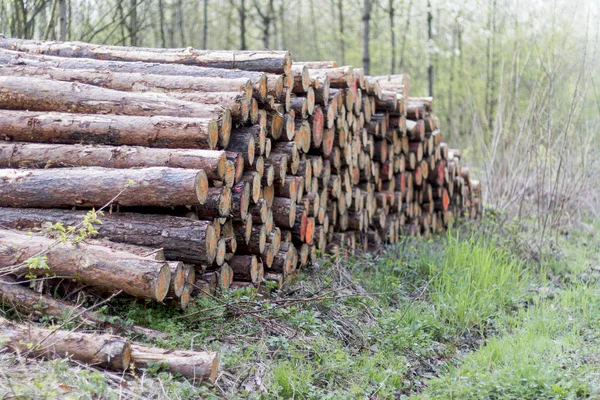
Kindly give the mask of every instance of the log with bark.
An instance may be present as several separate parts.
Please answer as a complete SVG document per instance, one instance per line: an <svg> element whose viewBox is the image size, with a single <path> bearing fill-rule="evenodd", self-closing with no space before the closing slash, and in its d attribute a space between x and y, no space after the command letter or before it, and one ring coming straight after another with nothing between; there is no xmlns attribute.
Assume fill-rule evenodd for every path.
<svg viewBox="0 0 600 400"><path fill-rule="evenodd" d="M219 125L217 119L203 119L160 116L139 116L76 114L49 112L39 112L12 110L0 110L0 139L26 142L49 143L77 144L132 145L151 147L202 149L214 149L218 143L219 135Z"/></svg>
<svg viewBox="0 0 600 400"><path fill-rule="evenodd" d="M14 169L0 169L0 206L23 207L59 207L80 206L97 207L106 205L114 199L114 204L126 206L171 206L204 204L209 193L206 175L203 170L155 167L138 169L115 169L95 167L22 170Z"/></svg>
<svg viewBox="0 0 600 400"><path fill-rule="evenodd" d="M123 371L130 367L132 353L131 344L126 340L117 336L107 335L101 335L43 328L38 327L32 324L24 325L14 323L0 316L0 335L3 339L0 343L0 347L27 357L36 357L41 356L52 359L56 357L69 358L90 365L119 371Z"/></svg>
<svg viewBox="0 0 600 400"><path fill-rule="evenodd" d="M2 277L0 280L0 301L6 306L12 307L21 313L34 317L36 320L42 317L71 318L81 321L88 325L105 330L110 329L114 334L122 331L144 336L155 340L160 339L164 340L168 339L168 334L144 327L136 325L123 324L119 318L115 319L86 308L68 303L63 300L57 299L47 295L38 293L19 284L20 282L10 277Z"/></svg>
<svg viewBox="0 0 600 400"><path fill-rule="evenodd" d="M213 383L216 379L218 366L219 365L217 353L213 352L206 352L175 350L169 350L158 348L144 346L136 344L131 344L131 360L136 367L148 368L155 365L161 365L170 372L179 374L189 379L196 380L208 380Z"/></svg>
<svg viewBox="0 0 600 400"><path fill-rule="evenodd" d="M16 143L0 142L0 168L43 168L66 167L100 167L121 169L147 167L164 167L194 169L202 169L209 180L224 180L232 186L234 178L234 171L227 170L225 151L209 150L181 149L167 149L124 146L40 144L34 143Z"/></svg>
<svg viewBox="0 0 600 400"><path fill-rule="evenodd" d="M238 51L216 50L199 50L191 47L176 49L167 49L98 45L81 42L58 42L0 38L0 47L5 49L31 53L76 58L88 58L119 61L136 61L180 64L229 69L236 69L284 74L290 73L292 63L290 51Z"/></svg>
<svg viewBox="0 0 600 400"><path fill-rule="evenodd" d="M217 238L214 228L209 221L203 221L165 215L125 213L106 213L97 217L102 223L94 226L100 236L119 243L126 243L153 248L162 248L167 259L193 263L212 263L216 255ZM0 223L3 227L25 231L48 230L52 224L60 223L65 227L71 226L76 227L81 224L88 212L52 209L23 209L3 207L0 211Z"/></svg>
<svg viewBox="0 0 600 400"><path fill-rule="evenodd" d="M81 243L74 245L36 235L29 235L6 230L0 230L0 268L5 271L20 274L30 273L37 274L55 274L59 276L75 279L82 283L107 291L115 292L120 290L132 296L162 301L168 292L171 278L171 271L167 263L140 257L124 252L112 250L102 246L98 246ZM46 268L40 261L36 262L36 257L41 256L45 257Z"/></svg>

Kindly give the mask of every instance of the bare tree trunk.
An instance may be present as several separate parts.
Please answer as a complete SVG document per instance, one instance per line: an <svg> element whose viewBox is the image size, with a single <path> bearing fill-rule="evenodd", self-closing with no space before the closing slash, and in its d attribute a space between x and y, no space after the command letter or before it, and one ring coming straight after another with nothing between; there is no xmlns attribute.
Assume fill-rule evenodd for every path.
<svg viewBox="0 0 600 400"><path fill-rule="evenodd" d="M394 0L389 0L388 7L388 12L390 28L391 40L391 65L390 74L394 74L396 69L396 42L394 22L395 11L394 4Z"/></svg>
<svg viewBox="0 0 600 400"><path fill-rule="evenodd" d="M316 58L320 60L321 56L320 45L321 41L318 34L317 29L317 22L318 18L315 14L315 9L313 0L310 0L309 2L311 21L312 34L313 44L312 46L315 52Z"/></svg>
<svg viewBox="0 0 600 400"><path fill-rule="evenodd" d="M455 76L455 63L456 55L457 39L459 28L459 19L460 13L455 18L455 25L453 29L452 41L451 50L452 54L451 55L449 73L449 83L447 96L448 96L447 123L450 130L453 134L453 128L456 124L452 124L452 120L455 115L454 110L453 98L453 94L455 90L454 86Z"/></svg>
<svg viewBox="0 0 600 400"><path fill-rule="evenodd" d="M491 131L493 127L495 108L495 103L496 91L495 82L496 66L494 49L495 45L496 25L496 0L491 0L491 4L489 20L489 27L490 35L488 38L487 48L488 70L486 93L486 98L488 127Z"/></svg>
<svg viewBox="0 0 600 400"><path fill-rule="evenodd" d="M433 17L431 4L431 0L427 0L427 14L428 36L428 94L431 98L433 95L433 88L434 72L432 58L431 50L433 39L433 27L432 25L433 21Z"/></svg>
<svg viewBox="0 0 600 400"><path fill-rule="evenodd" d="M262 32L262 39L264 48L267 49L269 48L270 36L270 31L271 25L274 21L274 0L268 0L267 10L265 11L262 10L260 5L257 0L254 0L254 5L257 12L259 16L259 27Z"/></svg>
<svg viewBox="0 0 600 400"><path fill-rule="evenodd" d="M283 49L287 47L286 34L287 30L285 27L284 19L285 15L285 2L284 0L280 0L279 15L280 36L280 40L279 47Z"/></svg>
<svg viewBox="0 0 600 400"><path fill-rule="evenodd" d="M247 50L246 37L246 21L247 15L246 11L245 0L240 0L240 6L237 7L238 12L240 21L240 50Z"/></svg>
<svg viewBox="0 0 600 400"><path fill-rule="evenodd" d="M159 10L158 14L159 16L159 27L160 33L161 45L164 49L166 46L166 42L165 37L164 26L165 22L164 17L164 5L162 0L158 0L158 4Z"/></svg>
<svg viewBox="0 0 600 400"><path fill-rule="evenodd" d="M54 27L54 23L55 21L54 17L56 13L56 11L58 0L54 0L51 7L50 12L50 17L47 24L44 34L44 40L49 40L51 31L53 31Z"/></svg>
<svg viewBox="0 0 600 400"><path fill-rule="evenodd" d="M345 48L344 25L344 17L342 0L337 0L338 14L338 18L339 28L340 40L339 44L340 50L340 61L341 65L345 65Z"/></svg>
<svg viewBox="0 0 600 400"><path fill-rule="evenodd" d="M365 75L369 75L370 69L370 63L369 40L370 21L371 13L371 0L364 0L363 17L362 15L363 27L363 38L362 55L363 67Z"/></svg>
<svg viewBox="0 0 600 400"><path fill-rule="evenodd" d="M185 47L186 45L183 22L183 9L182 0L177 0L175 7L175 14L174 23L179 35L180 46Z"/></svg>
<svg viewBox="0 0 600 400"><path fill-rule="evenodd" d="M132 46L137 46L138 42L137 37L137 30L138 26L137 15L137 0L130 0L130 21L129 28L130 42Z"/></svg>
<svg viewBox="0 0 600 400"><path fill-rule="evenodd" d="M67 7L66 0L59 0L59 40L64 41L68 40L67 39Z"/></svg>
<svg viewBox="0 0 600 400"><path fill-rule="evenodd" d="M202 49L206 50L207 48L207 43L208 23L208 0L204 0L203 3L203 34L202 45Z"/></svg>
<svg viewBox="0 0 600 400"><path fill-rule="evenodd" d="M401 68L405 66L405 56L404 58L405 53L406 45L408 37L410 31L410 27L411 15L410 15L413 3L413 0L410 0L407 8L406 25L405 29L403 33L403 37L400 55L400 61L399 65Z"/></svg>

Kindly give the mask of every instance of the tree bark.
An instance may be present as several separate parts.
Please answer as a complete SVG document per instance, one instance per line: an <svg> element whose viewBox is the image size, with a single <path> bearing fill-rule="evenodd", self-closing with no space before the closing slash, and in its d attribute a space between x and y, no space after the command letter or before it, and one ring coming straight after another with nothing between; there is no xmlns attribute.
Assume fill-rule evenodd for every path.
<svg viewBox="0 0 600 400"><path fill-rule="evenodd" d="M202 204L207 200L208 182L204 171L173 168L154 167L141 169L112 169L96 167L71 168L24 170L6 169L0 170L0 206L21 207L69 207L73 206L92 207L104 206L117 196L114 203L125 206L169 206Z"/></svg>
<svg viewBox="0 0 600 400"><path fill-rule="evenodd" d="M432 58L433 58L433 48L433 15L432 11L431 0L427 0L427 15L428 37L428 55L427 59L428 65L427 69L428 71L428 95L433 97L434 75L434 70Z"/></svg>
<svg viewBox="0 0 600 400"><path fill-rule="evenodd" d="M363 68L366 75L370 75L370 62L369 39L370 28L371 8L371 0L364 0L363 7L363 13L362 17L363 25L363 37L362 54Z"/></svg>
<svg viewBox="0 0 600 400"><path fill-rule="evenodd" d="M43 79L83 83L114 90L140 92L179 92L210 95L203 92L243 92L251 99L253 91L253 84L251 80L243 78L195 77L185 76L114 72L103 70L93 70L71 69L29 65L2 65L0 69L0 75L5 76L30 77L37 77Z"/></svg>
<svg viewBox="0 0 600 400"><path fill-rule="evenodd" d="M158 363L165 366L170 372L177 373L189 379L196 380L207 380L214 382L217 376L218 362L217 352L205 352L170 350L148 347L136 344L132 344L131 359L136 366L143 368L147 368Z"/></svg>
<svg viewBox="0 0 600 400"><path fill-rule="evenodd" d="M70 58L45 55L41 56L33 53L24 53L0 49L0 63L7 65L24 65L32 67L38 67L61 68L65 69L107 71L118 73L132 73L158 75L169 75L186 77L210 77L226 79L248 79L257 84L265 79L265 73L254 71L246 71L235 69L228 69L194 66L188 65L145 62L116 61L82 58Z"/></svg>
<svg viewBox="0 0 600 400"><path fill-rule="evenodd" d="M94 166L121 169L145 167L165 167L203 170L209 180L217 180L224 179L226 175L226 165L227 159L224 151L210 150L158 149L144 147L71 145L0 142L0 168L43 168L66 167L90 167Z"/></svg>
<svg viewBox="0 0 600 400"><path fill-rule="evenodd" d="M0 316L0 335L4 340L0 346L12 352L21 354L31 357L43 356L47 358L61 357L66 358L70 357L75 360L94 366L120 371L126 370L130 364L132 352L129 342L117 336L89 334L76 332L41 328L31 324L27 325L15 324Z"/></svg>
<svg viewBox="0 0 600 400"><path fill-rule="evenodd" d="M0 107L9 109L20 110L70 112L94 114L110 114L140 116L149 116L160 115L178 117L203 118L216 119L220 120L221 126L230 129L231 121L231 111L217 105L208 105L174 99L165 94L159 93L134 93L117 91L84 84L20 77L0 77L0 85L4 88L0 95Z"/></svg>
<svg viewBox="0 0 600 400"><path fill-rule="evenodd" d="M289 51L245 51L246 43L241 43L241 51L211 50L199 50L191 47L174 49L138 48L134 51L124 46L111 46L90 44L81 42L46 42L30 40L2 38L0 42L0 48L38 54L50 55L62 57L88 58L117 61L136 61L193 65L213 68L236 69L283 74L290 74L292 61ZM241 6L244 10L243 26L240 30L245 30L245 18L246 10L244 5ZM241 0L243 4L246 0Z"/></svg>
<svg viewBox="0 0 600 400"><path fill-rule="evenodd" d="M36 112L12 110L0 110L0 138L17 141L74 144L134 145L151 147L203 149L214 149L218 143L219 129L216 120L159 116L135 116L101 115Z"/></svg>
<svg viewBox="0 0 600 400"><path fill-rule="evenodd" d="M13 278L4 277L0 279L0 300L4 304L9 305L22 313L32 316L36 319L43 316L48 316L60 318L77 316L78 319L89 325L97 327L105 328L109 327L115 331L124 331L145 336L152 339L160 339L164 340L168 339L168 335L164 333L151 329L134 325L127 325L121 324L118 320L114 322L110 322L108 317L86 309L68 303L62 300L53 298L44 294L40 294L18 284Z"/></svg>
<svg viewBox="0 0 600 400"><path fill-rule="evenodd" d="M66 0L58 0L59 14L59 41L67 41L67 7Z"/></svg>
<svg viewBox="0 0 600 400"><path fill-rule="evenodd" d="M122 291L133 296L161 301L165 298L170 286L171 271L167 263L151 260L133 255L129 253L111 250L101 246L90 245L82 243L75 245L68 243L61 243L51 247L56 241L40 236L33 236L0 229L0 266L16 273L55 274L59 276L73 278L84 284L108 291ZM29 259L44 254L49 269L29 269L25 263Z"/></svg>
<svg viewBox="0 0 600 400"><path fill-rule="evenodd" d="M207 49L208 27L208 0L203 0L203 30L202 45L202 49L205 50Z"/></svg>

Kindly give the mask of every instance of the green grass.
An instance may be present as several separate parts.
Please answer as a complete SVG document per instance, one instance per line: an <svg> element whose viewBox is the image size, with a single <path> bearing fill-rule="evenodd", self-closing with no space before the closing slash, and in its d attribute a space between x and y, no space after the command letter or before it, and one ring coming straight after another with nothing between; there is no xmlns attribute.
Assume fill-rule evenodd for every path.
<svg viewBox="0 0 600 400"><path fill-rule="evenodd" d="M200 298L188 311L189 319L168 307L126 300L114 300L107 311L126 320L168 332L170 339L152 343L167 348L206 349L220 351L221 373L216 386L192 384L171 375L152 370L136 372L132 386L143 382L154 398L194 398L212 396L224 398L261 398L328 399L369 398L392 399L409 397L451 399L583 398L600 396L600 375L594 370L600 359L600 295L595 268L600 264L598 240L591 235L555 236L543 253L528 258L526 235L513 230L510 235L488 223L432 241L409 240L387 249L383 254L324 261L316 268L305 271L285 293L258 294L246 291L224 293L218 298ZM119 390L109 376L70 376L71 381L51 371L64 365L39 362L47 369L42 377L28 371L35 385L55 387L63 380L83 397L112 398ZM0 359L1 370L10 371L10 361ZM7 393L0 384L0 396Z"/></svg>

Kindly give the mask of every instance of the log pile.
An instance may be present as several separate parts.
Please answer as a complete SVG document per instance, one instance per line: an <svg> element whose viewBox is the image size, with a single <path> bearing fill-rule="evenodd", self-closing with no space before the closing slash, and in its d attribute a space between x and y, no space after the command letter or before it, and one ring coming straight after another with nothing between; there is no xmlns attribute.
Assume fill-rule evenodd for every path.
<svg viewBox="0 0 600 400"><path fill-rule="evenodd" d="M23 264L53 240L45 237L49 228L78 226L91 209L110 204L94 239L87 238L75 246L64 244L49 247L48 264L60 276L73 277L103 292L117 291L185 308L191 296L213 294L216 289L258 287L265 279L281 286L320 254L345 254L376 249L405 235L427 237L450 227L456 218L478 218L481 214L481 186L462 165L461 153L442 141L442 128L433 112L433 98L409 96L408 75L365 76L363 70L330 62L293 62L287 51L204 51L193 49L150 49L0 38L0 173L0 247L8 250L0 256L0 265L15 275L24 275ZM134 348L131 354L159 354ZM76 254L86 254L82 263Z"/></svg>

